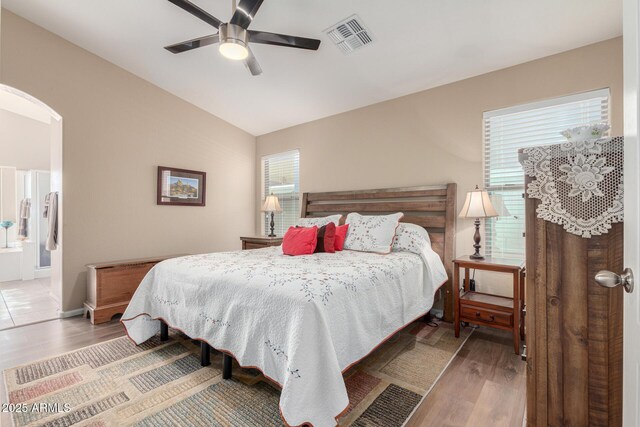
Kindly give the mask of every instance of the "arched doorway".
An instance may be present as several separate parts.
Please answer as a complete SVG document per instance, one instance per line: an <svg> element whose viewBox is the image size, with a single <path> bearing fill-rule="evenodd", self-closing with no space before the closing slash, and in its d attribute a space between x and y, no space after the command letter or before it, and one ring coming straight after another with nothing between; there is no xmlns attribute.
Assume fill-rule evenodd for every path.
<svg viewBox="0 0 640 427"><path fill-rule="evenodd" d="M7 212L16 212L14 218L16 223L12 231L10 248L0 253L0 257L4 256L7 265L15 265L17 259L20 264L21 280L30 279L30 275L41 280L49 280L49 292L53 298L52 305L56 306L55 311L48 310L46 314L28 316L22 315L20 321L16 320L18 316L13 314L14 327L58 317L65 317L61 311L63 294L62 290L63 278L63 187L62 170L63 166L62 145L63 132L62 117L52 108L38 99L18 89L0 83L0 108L10 115L48 124L44 131L43 139L48 136L49 146L48 160L49 168L45 172L36 167L27 171L20 171L14 166L16 173L15 195L11 196L11 191L6 191L4 206L4 213L0 204L0 213L7 216ZM43 207L39 199L51 192L56 192L58 197L57 222L57 244L54 250L46 251L42 248L43 234L46 241L47 231L46 220L41 219ZM20 209L23 200L28 200L23 190L22 194L19 187L26 182L37 196L29 210L30 218L25 221L27 237L23 236L20 223L23 219ZM0 153L0 166L7 166L10 172L11 165L2 165L11 160L8 155L3 157ZM36 186L35 182L41 175L43 184ZM4 234L1 244L4 248ZM41 125L39 136L43 133ZM9 276L3 280L15 278ZM15 138L19 144L20 138Z"/></svg>

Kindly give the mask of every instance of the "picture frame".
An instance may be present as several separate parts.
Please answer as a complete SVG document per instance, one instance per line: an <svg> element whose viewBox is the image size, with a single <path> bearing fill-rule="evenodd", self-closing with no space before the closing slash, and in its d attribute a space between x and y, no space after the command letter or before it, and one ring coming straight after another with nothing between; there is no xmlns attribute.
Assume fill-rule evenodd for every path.
<svg viewBox="0 0 640 427"><path fill-rule="evenodd" d="M188 206L206 206L206 172L183 169L163 166L158 166L157 177L157 205Z"/></svg>

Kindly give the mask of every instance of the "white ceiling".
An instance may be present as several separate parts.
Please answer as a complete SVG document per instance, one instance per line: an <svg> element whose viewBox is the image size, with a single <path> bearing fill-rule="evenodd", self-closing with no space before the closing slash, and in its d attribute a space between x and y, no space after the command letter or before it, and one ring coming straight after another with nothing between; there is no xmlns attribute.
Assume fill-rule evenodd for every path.
<svg viewBox="0 0 640 427"><path fill-rule="evenodd" d="M165 0L3 0L2 6L125 69L255 135L262 134L495 70L621 35L622 8L620 0L351 0L266 0L251 25L252 29L318 38L323 41L318 52L254 44L252 48L264 71L263 75L253 78L242 64L221 57L215 45L176 55L167 52L163 46L214 33L215 29ZM358 14L375 38L375 43L346 57L329 41L322 31L354 13ZM224 22L231 17L231 0L192 0Z"/></svg>

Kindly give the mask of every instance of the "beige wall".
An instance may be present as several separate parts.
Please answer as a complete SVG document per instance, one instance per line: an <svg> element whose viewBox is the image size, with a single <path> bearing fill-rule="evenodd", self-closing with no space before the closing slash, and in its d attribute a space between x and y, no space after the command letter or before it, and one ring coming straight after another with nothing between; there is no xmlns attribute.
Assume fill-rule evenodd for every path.
<svg viewBox="0 0 640 427"><path fill-rule="evenodd" d="M85 299L85 264L93 262L179 253L194 253L239 248L239 235L253 232L255 220L255 138L249 134L7 11L2 9L1 63L0 81L31 94L56 110L63 117L63 188L64 212L63 311L80 308ZM207 171L207 207L168 207L155 205L157 165Z"/></svg>
<svg viewBox="0 0 640 427"><path fill-rule="evenodd" d="M258 137L256 164L259 172L261 156L296 148L300 149L300 185L303 192L397 187L458 182L458 206L461 207L466 192L476 184L482 185L482 112L525 103L607 87L611 88L611 109L613 134L622 134L622 38L617 38L581 48L359 109ZM457 254L466 254L472 250L472 221L458 220ZM256 175L256 203L260 198L261 175ZM260 214L256 222L256 230L260 230Z"/></svg>
<svg viewBox="0 0 640 427"><path fill-rule="evenodd" d="M35 169L42 170L50 170L50 125L30 118L13 113L9 111L0 109L0 166L12 166L18 169L29 170Z"/></svg>

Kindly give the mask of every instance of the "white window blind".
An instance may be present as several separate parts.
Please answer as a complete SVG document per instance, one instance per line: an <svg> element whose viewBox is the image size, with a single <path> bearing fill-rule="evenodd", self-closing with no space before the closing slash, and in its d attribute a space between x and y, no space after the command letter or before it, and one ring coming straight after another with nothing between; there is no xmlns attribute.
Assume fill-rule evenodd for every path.
<svg viewBox="0 0 640 427"><path fill-rule="evenodd" d="M262 200L263 202L268 195L273 194L277 196L283 212L275 214L275 235L282 236L290 226L295 225L300 215L299 178L299 151L295 150L262 157L263 184ZM270 228L270 214L264 214L264 234L269 234Z"/></svg>
<svg viewBox="0 0 640 427"><path fill-rule="evenodd" d="M485 253L494 257L523 258L525 250L525 226L524 173L518 158L519 149L528 147L561 143L567 141L560 133L568 128L597 123L609 123L609 88L595 91L539 102L484 113L484 185L491 196L494 205L500 216L486 220L485 231Z"/></svg>

